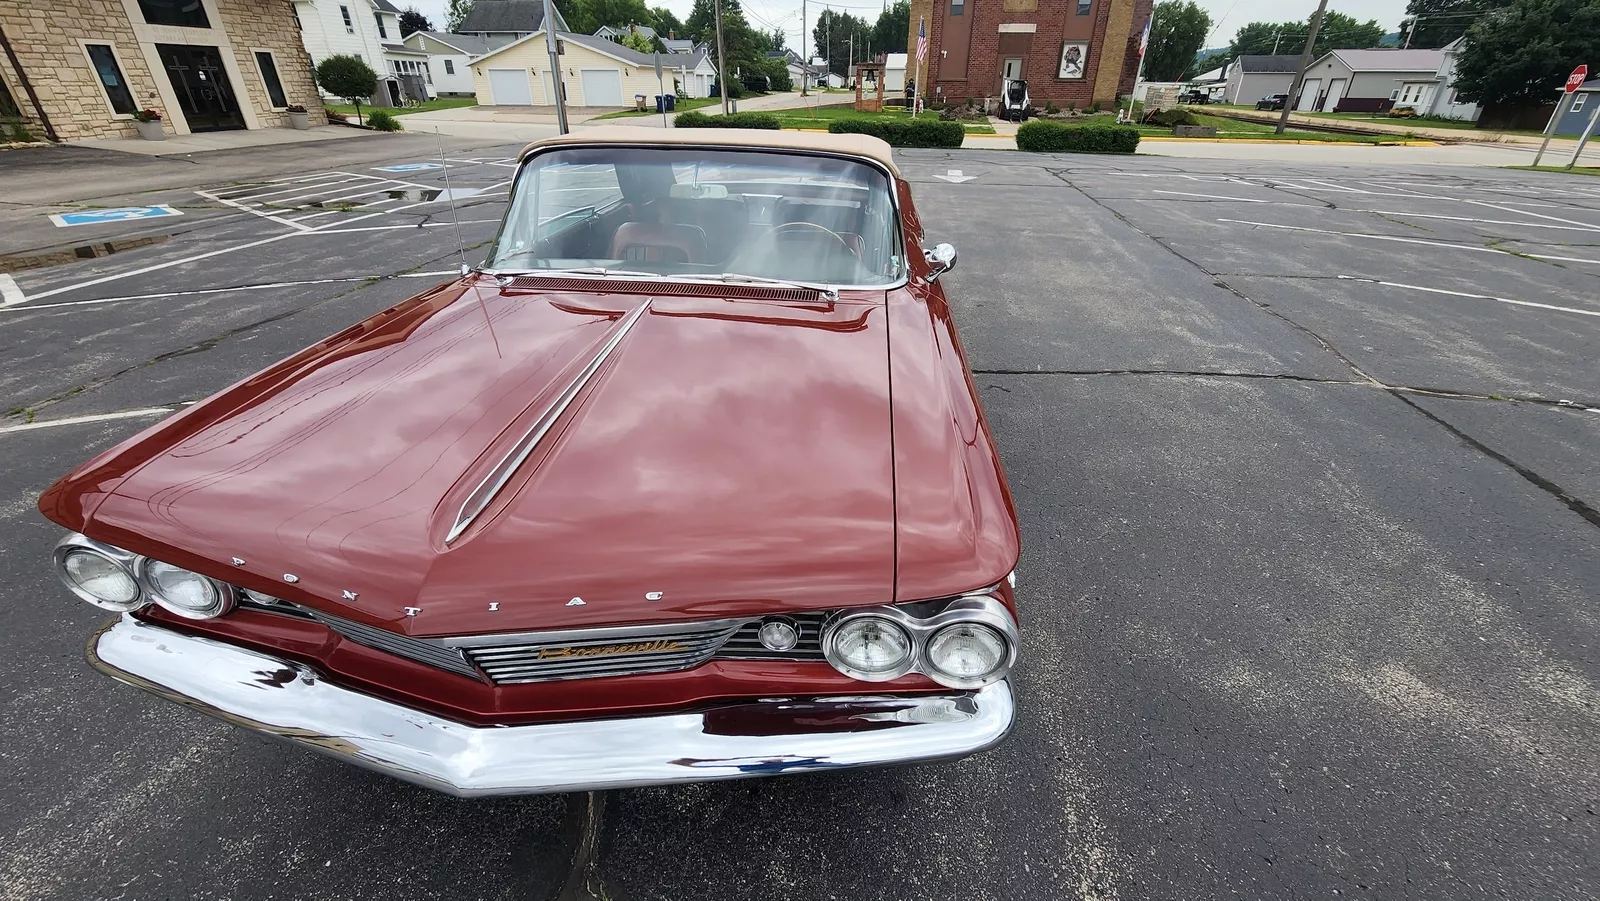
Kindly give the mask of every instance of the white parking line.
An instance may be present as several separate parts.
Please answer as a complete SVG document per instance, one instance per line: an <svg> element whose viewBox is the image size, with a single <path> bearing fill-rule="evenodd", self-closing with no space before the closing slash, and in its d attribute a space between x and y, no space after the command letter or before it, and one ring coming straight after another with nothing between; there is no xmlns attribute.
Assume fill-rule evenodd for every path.
<svg viewBox="0 0 1600 901"><path fill-rule="evenodd" d="M175 411L173 407L153 407L112 413L88 415L52 420L40 421L13 426L0 427L0 434L30 431L86 423L170 414Z"/></svg>
<svg viewBox="0 0 1600 901"><path fill-rule="evenodd" d="M1408 191L1406 193L1421 197L1438 200L1452 200L1457 202L1492 208L1506 212L1510 212L1526 216L1530 216L1571 225L1594 228L1594 224L1544 214L1519 210L1499 204L1465 198L1453 198Z"/></svg>
<svg viewBox="0 0 1600 901"><path fill-rule="evenodd" d="M1284 203L1284 201L1276 201L1260 199L1253 199L1189 192L1156 190L1151 193L1194 197L1250 203Z"/></svg>
<svg viewBox="0 0 1600 901"><path fill-rule="evenodd" d="M1215 221L1257 227L1306 232L1439 247L1464 251L1528 257L1544 260L1593 264L1600 265L1600 259L1577 258L1544 254L1513 252L1495 248L1397 236L1350 232L1223 218L1219 218Z"/></svg>
<svg viewBox="0 0 1600 901"><path fill-rule="evenodd" d="M28 298L16 284L13 276L9 274L0 274L0 308L22 303Z"/></svg>
<svg viewBox="0 0 1600 901"><path fill-rule="evenodd" d="M407 278L425 278L457 275L456 269L415 273L314 279L202 289L161 292L86 300L34 305L16 309L17 312L30 312L39 310L98 305L121 302L174 297L207 295L323 284L374 281Z"/></svg>
<svg viewBox="0 0 1600 901"><path fill-rule="evenodd" d="M1600 310L1587 310L1501 297L1393 282L1356 276L1339 275L1339 279L1357 281L1386 286L1458 297L1488 300L1506 304L1550 310L1587 316L1600 317Z"/></svg>
<svg viewBox="0 0 1600 901"><path fill-rule="evenodd" d="M1507 220L1496 220L1435 214L1351 208L1341 208L1350 212L1362 212L1405 217L1502 225L1507 225L1531 228L1600 232L1600 226L1581 226L1526 222Z"/></svg>

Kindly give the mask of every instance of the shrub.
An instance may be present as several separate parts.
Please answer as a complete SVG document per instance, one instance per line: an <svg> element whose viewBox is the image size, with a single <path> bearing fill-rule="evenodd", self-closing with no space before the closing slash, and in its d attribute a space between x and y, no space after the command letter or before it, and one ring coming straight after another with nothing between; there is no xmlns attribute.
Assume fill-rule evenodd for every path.
<svg viewBox="0 0 1600 901"><path fill-rule="evenodd" d="M744 87L739 81L736 80L729 83L728 88L728 95L729 99L740 99L746 94ZM709 96L714 97L721 97L721 79L713 82L712 89Z"/></svg>
<svg viewBox="0 0 1600 901"><path fill-rule="evenodd" d="M694 109L676 114L673 125L678 128L722 128L776 130L782 129L778 118L770 114L756 112L736 113L725 115L707 115Z"/></svg>
<svg viewBox="0 0 1600 901"><path fill-rule="evenodd" d="M355 105L359 117L361 103L371 97L376 89L377 75L360 57L346 54L336 54L324 59L316 68L315 72L317 85L331 95L345 99Z"/></svg>
<svg viewBox="0 0 1600 901"><path fill-rule="evenodd" d="M1033 152L1104 153L1134 153L1141 137L1135 127L1095 125L1076 126L1050 121L1035 121L1023 125L1017 130L1016 141L1019 150Z"/></svg>
<svg viewBox="0 0 1600 901"><path fill-rule="evenodd" d="M1181 125L1197 125L1201 124L1194 114L1187 109L1175 109L1160 111L1153 114L1150 119L1151 124L1163 127L1171 127Z"/></svg>
<svg viewBox="0 0 1600 901"><path fill-rule="evenodd" d="M330 121L347 122L349 118L347 114L325 107L325 115Z"/></svg>
<svg viewBox="0 0 1600 901"><path fill-rule="evenodd" d="M374 110L367 115L366 124L374 130L385 132L396 132L402 130L402 126L398 119L384 110Z"/></svg>
<svg viewBox="0 0 1600 901"><path fill-rule="evenodd" d="M828 129L831 134L864 134L877 137L896 147L919 148L953 148L962 146L966 130L959 122L919 119L868 118L838 118L830 122Z"/></svg>

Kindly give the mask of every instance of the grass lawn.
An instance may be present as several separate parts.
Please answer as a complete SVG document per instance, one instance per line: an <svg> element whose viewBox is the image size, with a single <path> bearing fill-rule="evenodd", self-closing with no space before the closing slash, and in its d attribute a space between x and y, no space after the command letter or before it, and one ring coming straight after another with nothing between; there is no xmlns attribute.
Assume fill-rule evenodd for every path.
<svg viewBox="0 0 1600 901"><path fill-rule="evenodd" d="M826 128L829 121L844 118L909 118L909 113L902 107L888 107L877 113L857 112L852 104L829 105L772 111L784 128ZM995 134L993 127L985 121L962 122L967 134ZM938 111L926 110L918 118L932 120L938 120Z"/></svg>
<svg viewBox="0 0 1600 901"><path fill-rule="evenodd" d="M633 110L626 110L609 113L599 116L590 121L654 115L661 115L655 111L653 96L647 98L645 111ZM675 108L669 115L676 113L714 105L720 103L720 98L709 98L687 99L680 98L676 101Z"/></svg>
<svg viewBox="0 0 1600 901"><path fill-rule="evenodd" d="M438 98L426 102L418 106L397 108L389 107L374 107L363 104L361 108L361 115L364 117L372 111L380 110L395 116L446 109L475 106L477 100L471 96L462 98ZM354 105L338 103L324 103L325 108L353 116L356 112Z"/></svg>
<svg viewBox="0 0 1600 901"><path fill-rule="evenodd" d="M1600 176L1600 167L1590 166L1576 166L1570 170L1562 166L1506 166L1501 168L1529 171L1549 172L1590 176Z"/></svg>
<svg viewBox="0 0 1600 901"><path fill-rule="evenodd" d="M1353 135L1288 129L1281 135L1275 134L1275 125L1200 114L1195 116L1201 125L1214 126L1218 129L1218 137L1282 140L1307 140L1344 143L1373 143L1403 139L1403 135ZM1140 126L1141 134L1145 136L1171 136L1171 129L1154 126Z"/></svg>

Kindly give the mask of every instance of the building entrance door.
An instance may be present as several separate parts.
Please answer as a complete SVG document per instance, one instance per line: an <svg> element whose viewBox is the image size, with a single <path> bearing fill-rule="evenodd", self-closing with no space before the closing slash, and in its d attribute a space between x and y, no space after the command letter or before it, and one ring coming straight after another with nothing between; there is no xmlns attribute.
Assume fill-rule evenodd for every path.
<svg viewBox="0 0 1600 901"><path fill-rule="evenodd" d="M243 118L217 47L156 44L157 51L168 74L181 109L191 131L197 132L245 128Z"/></svg>
<svg viewBox="0 0 1600 901"><path fill-rule="evenodd" d="M1002 75L999 92L1004 93L1005 86L1008 81L1022 78L1023 68L1023 59L1019 57L1008 57L1003 60Z"/></svg>

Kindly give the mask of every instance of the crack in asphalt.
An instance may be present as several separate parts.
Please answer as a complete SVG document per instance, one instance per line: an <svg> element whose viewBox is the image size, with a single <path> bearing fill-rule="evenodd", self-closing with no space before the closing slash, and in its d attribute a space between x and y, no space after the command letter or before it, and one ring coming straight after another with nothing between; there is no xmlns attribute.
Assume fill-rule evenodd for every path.
<svg viewBox="0 0 1600 901"><path fill-rule="evenodd" d="M447 253L419 262L415 265L386 274L365 279L344 290L305 305L282 311L262 319L238 326L180 348L162 353L106 375L98 377L40 400L8 410L6 416L21 416L31 423L39 411L74 396L103 387L128 374L165 361L211 350L227 339L260 327L284 320L354 294L379 283L392 280L404 274L421 270L457 255L457 249L451 248ZM481 242L466 249L474 249L489 242Z"/></svg>
<svg viewBox="0 0 1600 901"><path fill-rule="evenodd" d="M1092 203L1109 213L1129 228L1213 279L1214 283L1307 336L1336 358L1360 378L1359 384L1381 389L1448 432L1470 448L1510 469L1530 484L1551 496L1591 525L1600 528L1600 512L1552 480L1507 455L1495 450L1438 415L1425 409L1405 396L1409 393L1441 394L1433 391L1422 391L1387 385L1364 371L1356 362L1319 334L1265 303L1251 297L1204 266L1138 225L1113 207L1104 203L1067 177L1063 170L1045 169L1048 173L1075 189ZM1576 406L1569 402L1556 402L1556 406Z"/></svg>
<svg viewBox="0 0 1600 901"><path fill-rule="evenodd" d="M562 885L553 897L553 901L622 901L622 896L605 883L599 869L598 850L609 792L601 791L568 794L568 813L564 827L572 836L573 848L566 875Z"/></svg>

